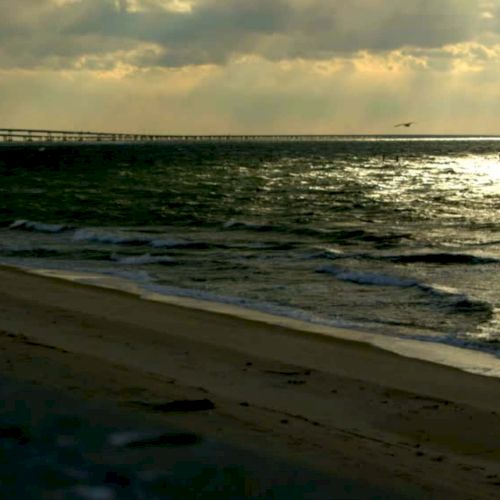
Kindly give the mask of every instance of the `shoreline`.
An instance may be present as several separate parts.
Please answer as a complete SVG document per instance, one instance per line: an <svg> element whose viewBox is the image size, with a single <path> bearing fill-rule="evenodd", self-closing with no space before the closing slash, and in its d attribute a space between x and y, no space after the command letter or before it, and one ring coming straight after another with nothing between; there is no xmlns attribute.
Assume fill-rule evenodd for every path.
<svg viewBox="0 0 500 500"><path fill-rule="evenodd" d="M50 388L65 390L82 399L113 401L127 408L174 399L209 399L215 403L214 411L163 415L151 410L155 417L248 448L306 463L318 470L410 494L410 498L497 498L500 482L500 451L495 444L500 438L500 401L495 397L500 389L499 378L476 375L446 366L402 356L362 342L323 336L306 335L284 326L141 299L127 293L32 274L0 266L1 289L0 294L0 346L4 354L0 361L4 375Z"/></svg>
<svg viewBox="0 0 500 500"><path fill-rule="evenodd" d="M453 345L437 340L424 340L373 333L349 326L338 326L309 321L230 303L220 302L186 296L168 295L143 288L133 281L118 277L81 272L0 265L0 269L7 269L83 285L125 293L142 300L162 303L190 309L199 310L282 327L304 334L319 337L329 337L350 342L369 344L373 347L405 357L459 369L474 374L500 378L500 359L497 354L484 350L467 348L459 345Z"/></svg>

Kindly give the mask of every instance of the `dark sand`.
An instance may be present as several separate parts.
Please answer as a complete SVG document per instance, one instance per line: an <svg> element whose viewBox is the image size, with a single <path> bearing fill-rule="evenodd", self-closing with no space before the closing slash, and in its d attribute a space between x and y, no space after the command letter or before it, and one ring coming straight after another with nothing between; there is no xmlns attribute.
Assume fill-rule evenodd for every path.
<svg viewBox="0 0 500 500"><path fill-rule="evenodd" d="M319 337L281 327L193 309L145 301L128 294L68 283L4 268L0 270L2 285L0 296L0 364L3 376L31 387L35 384L55 395L67 392L82 405L78 413L86 416L86 403L103 409L97 413L107 415L111 404L147 427L155 424L204 436L201 442L214 440L217 445L238 451L228 460L254 474L258 461L283 464L284 470L303 470L303 483L315 477L318 491L325 491L318 477L331 478L338 485L358 485L362 494L345 498L374 498L373 492L386 491L386 498L498 498L500 491L500 379L470 374L451 368L400 356L366 344ZM215 408L169 412L163 403L185 400L209 400ZM158 458L157 463L168 469L173 459ZM227 460L213 453L213 463L227 465ZM44 396L34 395L33 400L44 401Z"/></svg>

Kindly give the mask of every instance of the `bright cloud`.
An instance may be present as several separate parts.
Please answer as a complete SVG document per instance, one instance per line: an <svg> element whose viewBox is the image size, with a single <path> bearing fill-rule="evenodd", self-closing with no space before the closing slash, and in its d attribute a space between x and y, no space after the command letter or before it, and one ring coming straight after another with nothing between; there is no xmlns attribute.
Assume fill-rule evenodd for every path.
<svg viewBox="0 0 500 500"><path fill-rule="evenodd" d="M125 129L142 131L217 132L260 132L385 133L393 120L412 119L426 124L422 132L498 132L500 125L496 82L500 76L500 0L241 0L24 0L20 2L0 0L0 113L10 117L8 125Z"/></svg>

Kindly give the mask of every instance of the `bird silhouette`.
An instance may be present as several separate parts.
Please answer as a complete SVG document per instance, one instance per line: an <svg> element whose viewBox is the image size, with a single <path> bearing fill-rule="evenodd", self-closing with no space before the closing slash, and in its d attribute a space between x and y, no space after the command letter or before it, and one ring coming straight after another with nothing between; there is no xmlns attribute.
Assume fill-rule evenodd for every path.
<svg viewBox="0 0 500 500"><path fill-rule="evenodd" d="M414 124L416 122L411 121L409 122L405 122L394 125L394 127L407 127L407 128Z"/></svg>

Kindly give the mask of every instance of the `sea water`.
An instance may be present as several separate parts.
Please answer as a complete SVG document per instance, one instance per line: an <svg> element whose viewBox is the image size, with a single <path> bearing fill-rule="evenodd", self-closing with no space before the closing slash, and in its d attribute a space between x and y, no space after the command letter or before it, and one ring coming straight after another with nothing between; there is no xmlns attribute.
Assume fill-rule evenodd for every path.
<svg viewBox="0 0 500 500"><path fill-rule="evenodd" d="M148 294L183 297L233 305L321 325L349 327L383 337L388 341L409 338L500 354L500 139L493 137L334 137L324 140L270 141L184 142L128 144L0 144L0 264L84 276L95 283L126 283Z"/></svg>

